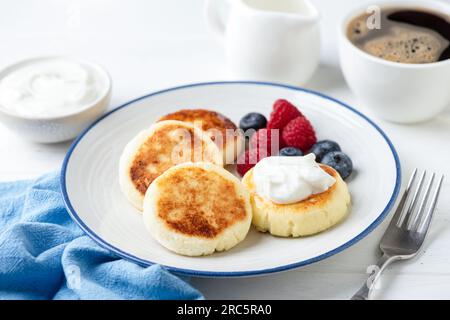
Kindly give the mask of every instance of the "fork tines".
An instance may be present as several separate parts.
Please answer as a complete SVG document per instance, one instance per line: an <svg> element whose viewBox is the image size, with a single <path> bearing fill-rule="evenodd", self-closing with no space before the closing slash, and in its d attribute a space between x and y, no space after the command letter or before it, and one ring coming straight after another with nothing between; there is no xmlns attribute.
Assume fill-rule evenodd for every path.
<svg viewBox="0 0 450 320"><path fill-rule="evenodd" d="M397 227L411 231L421 233L426 232L431 221L435 208L444 177L442 174L438 180L436 180L436 174L432 173L431 177L428 179L428 183L424 183L427 179L427 172L423 171L420 175L417 168L415 169L411 177L406 189L400 202L396 213L392 220L393 223L396 223ZM417 183L416 181L418 174L420 177Z"/></svg>

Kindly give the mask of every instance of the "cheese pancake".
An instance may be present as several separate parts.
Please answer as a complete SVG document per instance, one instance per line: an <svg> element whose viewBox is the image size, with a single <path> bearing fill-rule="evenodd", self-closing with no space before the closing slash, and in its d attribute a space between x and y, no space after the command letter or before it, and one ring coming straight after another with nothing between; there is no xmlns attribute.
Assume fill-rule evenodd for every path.
<svg viewBox="0 0 450 320"><path fill-rule="evenodd" d="M185 122L169 120L159 122L153 125L148 129L141 132L127 144L120 159L119 170L119 180L122 191L133 205L142 211L142 203L147 189L154 179L171 167L179 163L188 162L204 161L222 165L222 156L218 148L204 132L190 124Z"/></svg>
<svg viewBox="0 0 450 320"><path fill-rule="evenodd" d="M191 123L207 132L211 139L214 141L221 151L223 155L223 160L225 164L233 164L235 159L239 156L245 146L243 135L242 133L230 119L219 113L213 111L202 109L185 109L172 113L171 113L160 118L159 121L168 120L177 120Z"/></svg>
<svg viewBox="0 0 450 320"><path fill-rule="evenodd" d="M306 199L296 203L288 204L277 204L257 194L253 178L253 169L249 170L244 176L242 181L244 185L251 194L251 200L253 211L253 225L259 230L264 232L268 231L273 235L285 237L295 237L312 235L330 228L345 218L349 210L350 202L350 194L346 184L342 179L337 171L328 166L320 165L323 170L330 175L335 178L336 182L326 191L322 193L312 195Z"/></svg>
<svg viewBox="0 0 450 320"><path fill-rule="evenodd" d="M157 178L150 186L145 195L143 217L145 225L155 239L168 249L182 255L194 256L207 255L217 251L228 250L244 239L248 232L252 217L249 193L244 188L238 178L219 166L209 163L184 163L171 168Z"/></svg>

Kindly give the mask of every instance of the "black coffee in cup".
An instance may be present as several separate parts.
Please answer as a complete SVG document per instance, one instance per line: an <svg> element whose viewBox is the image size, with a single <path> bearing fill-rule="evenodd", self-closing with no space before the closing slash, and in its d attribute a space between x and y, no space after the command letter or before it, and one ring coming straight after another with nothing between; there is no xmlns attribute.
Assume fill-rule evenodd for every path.
<svg viewBox="0 0 450 320"><path fill-rule="evenodd" d="M355 18L348 24L347 35L350 41L362 50L370 54L386 60L403 63L430 63L450 59L450 16L445 14L418 9L394 8L386 8L381 10L379 17L379 21L375 21L377 16L365 13Z"/></svg>

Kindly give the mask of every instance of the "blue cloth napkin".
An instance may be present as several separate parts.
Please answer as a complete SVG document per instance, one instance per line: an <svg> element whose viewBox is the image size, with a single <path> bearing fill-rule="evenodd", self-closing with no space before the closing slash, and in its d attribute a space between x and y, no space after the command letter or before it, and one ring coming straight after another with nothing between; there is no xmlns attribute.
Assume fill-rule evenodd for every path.
<svg viewBox="0 0 450 320"><path fill-rule="evenodd" d="M0 183L0 299L203 299L202 295L188 284L158 265L143 267L122 259L95 244L71 219L64 206L60 192L59 173L53 173L34 180Z"/></svg>

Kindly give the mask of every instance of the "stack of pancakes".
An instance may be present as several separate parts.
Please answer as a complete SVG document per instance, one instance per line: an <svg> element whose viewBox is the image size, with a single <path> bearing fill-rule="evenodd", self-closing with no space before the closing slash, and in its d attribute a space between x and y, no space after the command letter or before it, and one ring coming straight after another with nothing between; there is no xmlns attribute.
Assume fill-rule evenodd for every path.
<svg viewBox="0 0 450 320"><path fill-rule="evenodd" d="M223 168L223 163L234 162L244 146L243 137L233 122L219 113L199 109L195 110L182 110L162 117L149 128L141 132L127 144L120 159L120 166L119 180L122 191L133 205L143 212L144 223L155 239L168 249L180 254L193 256L209 254L231 248L244 239L250 227L252 215L249 193L243 187L239 179Z"/></svg>
<svg viewBox="0 0 450 320"><path fill-rule="evenodd" d="M122 191L130 202L143 213L144 224L155 239L166 248L177 253L190 256L199 256L230 249L245 238L252 222L259 231L267 231L276 236L295 237L311 235L327 229L341 221L347 214L350 202L350 195L345 183L334 169L322 165L322 169L335 178L336 183L325 192L311 196L303 201L291 204L277 204L256 194L253 179L253 169L246 173L242 182L235 176L223 168L223 164L233 163L243 150L245 143L243 136L232 121L217 112L198 109L175 112L162 117L149 128L141 132L127 144L120 159L119 181Z"/></svg>

